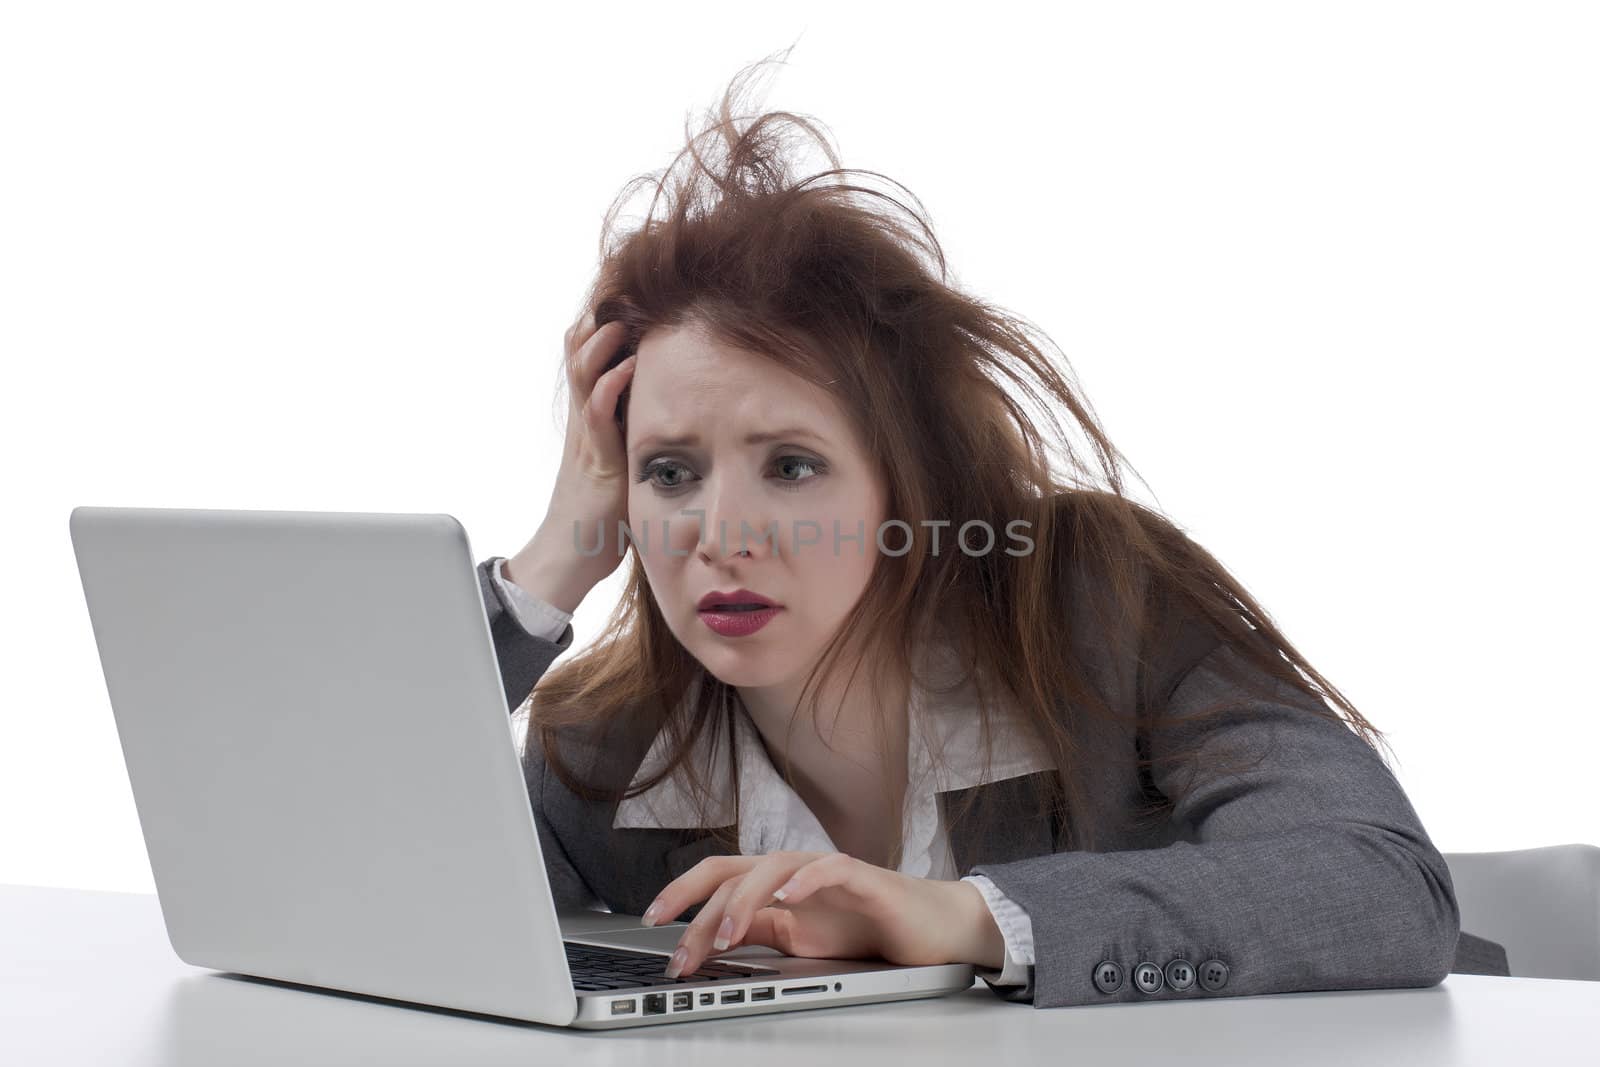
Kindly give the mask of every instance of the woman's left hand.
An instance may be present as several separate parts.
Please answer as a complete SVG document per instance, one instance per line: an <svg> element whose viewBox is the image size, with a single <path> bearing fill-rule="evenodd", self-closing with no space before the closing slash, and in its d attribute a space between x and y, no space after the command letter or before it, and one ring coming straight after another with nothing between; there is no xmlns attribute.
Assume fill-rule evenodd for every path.
<svg viewBox="0 0 1600 1067"><path fill-rule="evenodd" d="M666 974L671 977L697 969L709 954L744 944L766 945L792 956L847 959L880 958L903 966L965 962L998 969L1004 962L1004 941L981 894L972 883L919 878L882 868L842 853L784 851L761 856L711 856L665 886L643 918L645 926L670 921L697 902L708 901L684 930Z"/></svg>

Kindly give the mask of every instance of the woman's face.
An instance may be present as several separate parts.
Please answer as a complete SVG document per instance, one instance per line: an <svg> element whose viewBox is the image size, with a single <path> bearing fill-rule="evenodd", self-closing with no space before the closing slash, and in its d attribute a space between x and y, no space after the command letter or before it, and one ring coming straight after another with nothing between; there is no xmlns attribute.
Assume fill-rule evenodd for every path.
<svg viewBox="0 0 1600 1067"><path fill-rule="evenodd" d="M829 394L765 358L721 344L696 325L647 332L640 344L628 401L629 526L658 605L674 635L713 676L734 687L771 687L803 679L863 592L878 557L876 534L886 506L881 476L844 414ZM703 596L743 589L779 605L762 626L746 633L759 617L700 610Z"/></svg>

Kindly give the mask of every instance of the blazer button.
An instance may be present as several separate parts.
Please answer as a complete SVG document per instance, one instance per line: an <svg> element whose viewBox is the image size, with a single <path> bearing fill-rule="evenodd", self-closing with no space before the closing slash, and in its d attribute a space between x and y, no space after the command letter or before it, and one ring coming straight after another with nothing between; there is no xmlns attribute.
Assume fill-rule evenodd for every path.
<svg viewBox="0 0 1600 1067"><path fill-rule="evenodd" d="M1106 994L1114 993L1122 987L1123 981L1123 974L1122 969L1116 962L1109 960L1104 960L1096 966L1093 976L1094 984L1099 991Z"/></svg>
<svg viewBox="0 0 1600 1067"><path fill-rule="evenodd" d="M1150 994L1158 992L1163 988L1164 981L1162 969L1150 962L1142 962L1135 967L1133 974L1134 983L1143 993Z"/></svg>
<svg viewBox="0 0 1600 1067"><path fill-rule="evenodd" d="M1229 974L1228 966L1220 960L1214 958L1202 964L1199 969L1199 981L1203 988L1209 991L1215 991L1220 989L1226 984Z"/></svg>
<svg viewBox="0 0 1600 1067"><path fill-rule="evenodd" d="M1166 983L1177 991L1188 990L1196 980L1195 970L1187 960L1179 958L1170 961L1165 970Z"/></svg>

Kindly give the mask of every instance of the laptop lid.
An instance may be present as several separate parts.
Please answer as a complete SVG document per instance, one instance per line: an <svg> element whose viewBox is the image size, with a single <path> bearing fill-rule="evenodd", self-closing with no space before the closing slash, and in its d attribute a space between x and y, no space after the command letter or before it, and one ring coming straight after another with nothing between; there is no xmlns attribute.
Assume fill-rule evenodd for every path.
<svg viewBox="0 0 1600 1067"><path fill-rule="evenodd" d="M570 1023L577 1008L467 535L450 515L79 507L69 517L72 543L169 939L179 958L196 966L558 1025Z"/></svg>

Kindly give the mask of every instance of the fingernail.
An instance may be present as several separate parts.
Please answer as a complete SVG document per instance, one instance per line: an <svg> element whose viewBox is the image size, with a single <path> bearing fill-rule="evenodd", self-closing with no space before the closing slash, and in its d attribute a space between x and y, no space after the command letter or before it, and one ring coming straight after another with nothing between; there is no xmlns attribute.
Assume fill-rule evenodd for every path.
<svg viewBox="0 0 1600 1067"><path fill-rule="evenodd" d="M773 893L776 899L781 901L785 899L787 895L797 887L796 881L793 878Z"/></svg>
<svg viewBox="0 0 1600 1067"><path fill-rule="evenodd" d="M641 919L641 926L653 926L660 913L660 906L659 902L653 902L647 909Z"/></svg>
<svg viewBox="0 0 1600 1067"><path fill-rule="evenodd" d="M666 969L665 975L670 978L675 978L679 976L686 962L687 957L686 950L680 948L673 955Z"/></svg>
<svg viewBox="0 0 1600 1067"><path fill-rule="evenodd" d="M733 934L734 924L732 916L725 916L720 925L712 946L718 951L726 949Z"/></svg>

